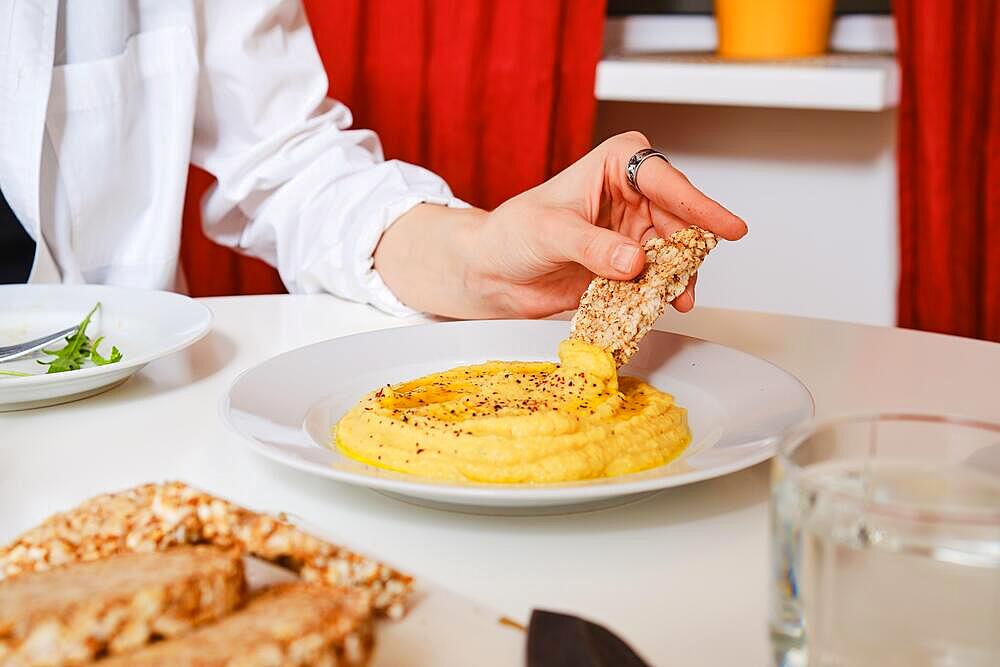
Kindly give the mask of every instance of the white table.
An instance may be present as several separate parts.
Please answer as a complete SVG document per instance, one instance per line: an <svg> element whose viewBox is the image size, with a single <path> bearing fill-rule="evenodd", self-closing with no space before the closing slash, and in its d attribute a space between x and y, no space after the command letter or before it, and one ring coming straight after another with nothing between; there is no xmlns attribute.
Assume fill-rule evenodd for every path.
<svg viewBox="0 0 1000 667"><path fill-rule="evenodd" d="M0 540L6 541L52 512L71 507L88 496L149 481L179 479L253 507L289 511L342 536L344 541L523 622L532 607L566 610L604 623L621 634L656 665L764 665L769 659L766 626L768 597L767 464L726 477L668 491L635 505L595 513L543 518L502 518L453 514L411 506L368 491L295 473L251 454L226 430L218 415L219 399L238 372L278 353L330 337L408 323L332 297L270 296L205 299L215 316L212 333L190 349L154 363L124 385L104 394L67 405L0 415ZM815 395L818 417L858 411L911 410L961 414L1000 421L1000 344L908 331L771 315L701 308L688 315L668 314L660 324L664 328L716 341L767 358L800 377ZM485 658L480 664L510 664ZM429 664L449 664L444 656Z"/></svg>

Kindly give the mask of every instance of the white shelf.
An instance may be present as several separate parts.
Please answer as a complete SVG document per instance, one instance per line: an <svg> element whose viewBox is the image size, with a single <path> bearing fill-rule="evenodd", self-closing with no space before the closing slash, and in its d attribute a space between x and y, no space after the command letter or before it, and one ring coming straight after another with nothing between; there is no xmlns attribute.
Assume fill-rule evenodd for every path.
<svg viewBox="0 0 1000 667"><path fill-rule="evenodd" d="M793 60L756 62L723 60L711 54L670 54L608 55L598 65L595 88L597 100L714 105L863 111L877 111L897 107L899 98L899 79L898 66L893 56L841 54Z"/></svg>

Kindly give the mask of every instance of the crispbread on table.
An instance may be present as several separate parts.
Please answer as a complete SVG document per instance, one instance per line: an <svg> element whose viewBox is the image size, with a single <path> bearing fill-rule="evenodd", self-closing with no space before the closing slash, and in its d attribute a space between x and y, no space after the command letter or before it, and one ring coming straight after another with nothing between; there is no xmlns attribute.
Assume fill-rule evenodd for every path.
<svg viewBox="0 0 1000 667"><path fill-rule="evenodd" d="M176 636L200 624L220 618L242 603L245 588L243 567L239 552L208 546L184 546L157 553L131 553L91 562L74 564L0 581L0 666L46 665L50 667L81 664L104 654L117 654L143 645L154 638Z"/></svg>
<svg viewBox="0 0 1000 667"><path fill-rule="evenodd" d="M353 587L367 592L375 609L391 617L399 617L404 613L406 598L412 586L411 578L373 560L321 540L278 518L251 511L178 482L148 484L124 491L91 498L72 510L54 515L0 549L0 578L72 562L89 561L121 553L161 550L175 545L207 543L225 547L234 546L261 559L293 570L305 580L322 582L334 586Z"/></svg>
<svg viewBox="0 0 1000 667"><path fill-rule="evenodd" d="M154 644L129 654L99 663L102 667L164 667L174 665L265 667L276 665L306 667L366 664L372 645L372 631L369 605L362 592L345 589L339 590L313 584L296 583L280 585L267 590L253 600L243 609L211 625L204 626L180 638Z"/></svg>
<svg viewBox="0 0 1000 667"><path fill-rule="evenodd" d="M646 264L640 274L632 280L618 281L598 277L593 280L581 299L579 308L572 321L570 337L590 343L608 351L619 367L627 363L638 348L638 344L653 326L668 304L680 295L704 259L717 242L715 235L696 226L673 233L668 239L654 238L645 243Z"/></svg>

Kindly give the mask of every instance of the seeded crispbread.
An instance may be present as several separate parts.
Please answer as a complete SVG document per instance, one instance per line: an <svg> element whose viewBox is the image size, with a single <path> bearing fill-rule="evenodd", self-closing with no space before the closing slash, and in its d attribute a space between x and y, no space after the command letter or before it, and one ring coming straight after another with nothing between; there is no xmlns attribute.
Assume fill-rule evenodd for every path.
<svg viewBox="0 0 1000 667"><path fill-rule="evenodd" d="M717 242L716 235L694 226L674 233L667 239L653 238L644 245L646 265L636 278L626 281L618 281L597 277L591 283L581 299L580 306L572 321L570 337L590 343L608 351L619 367L627 363L638 348L638 344L653 326L668 304L684 291L690 279Z"/></svg>
<svg viewBox="0 0 1000 667"><path fill-rule="evenodd" d="M243 567L239 552L234 549L224 550L209 546L180 546L161 552L124 554L86 563L76 563L0 581L0 665L47 665L51 667L88 663L104 654L115 655L134 649L154 639L176 637L197 626L223 617L242 602L245 588Z"/></svg>
<svg viewBox="0 0 1000 667"><path fill-rule="evenodd" d="M314 537L280 518L252 511L179 482L166 482L159 484L147 484L124 491L91 498L70 511L53 515L0 549L0 579L69 563L91 561L123 553L157 551L184 544L206 544L237 548L243 552L290 569L306 580L365 591L377 612L395 618L402 616L412 584L411 578L381 563Z"/></svg>
<svg viewBox="0 0 1000 667"><path fill-rule="evenodd" d="M164 667L178 665L213 667L286 665L300 667L359 667L367 663L373 643L372 626L367 599L361 591L337 590L312 584L290 583L272 587L250 601L246 607L211 625L204 626L182 637L150 645L137 651L98 663L110 667Z"/></svg>

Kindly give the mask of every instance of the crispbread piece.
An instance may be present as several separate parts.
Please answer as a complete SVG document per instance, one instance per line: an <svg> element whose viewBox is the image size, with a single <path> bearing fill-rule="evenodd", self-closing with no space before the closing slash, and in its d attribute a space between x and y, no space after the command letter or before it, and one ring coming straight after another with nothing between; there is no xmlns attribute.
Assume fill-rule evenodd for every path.
<svg viewBox="0 0 1000 667"><path fill-rule="evenodd" d="M365 594L357 590L337 589L312 584L294 583L280 585L267 590L255 598L243 609L214 624L202 627L179 638L157 643L128 654L98 663L103 667L151 667L183 665L196 665L200 667L270 667L275 665L305 667L365 665L373 645L370 609Z"/></svg>
<svg viewBox="0 0 1000 667"><path fill-rule="evenodd" d="M318 581L334 586L355 587L367 591L376 610L394 618L404 614L406 598L412 586L412 579L382 564L321 540L278 518L251 511L178 482L148 484L118 493L106 494L87 500L73 510L54 515L0 549L0 578L74 562L95 560L117 554L161 550L175 545L207 543L225 547L234 546L261 559L290 569L308 581Z"/></svg>
<svg viewBox="0 0 1000 667"><path fill-rule="evenodd" d="M628 281L618 281L597 277L591 283L581 299L579 308L572 321L570 337L590 343L608 351L619 367L627 363L638 348L638 344L653 326L668 304L680 295L709 252L718 243L715 235L696 226L673 233L668 239L654 238L645 243L646 265L637 277Z"/></svg>
<svg viewBox="0 0 1000 667"><path fill-rule="evenodd" d="M176 636L200 624L220 618L242 603L245 589L243 566L239 551L208 546L184 546L157 553L132 553L87 563L79 563L27 574L0 582L0 665L7 667L37 665L53 667L86 663L103 654L116 654L136 648L155 638Z"/></svg>

